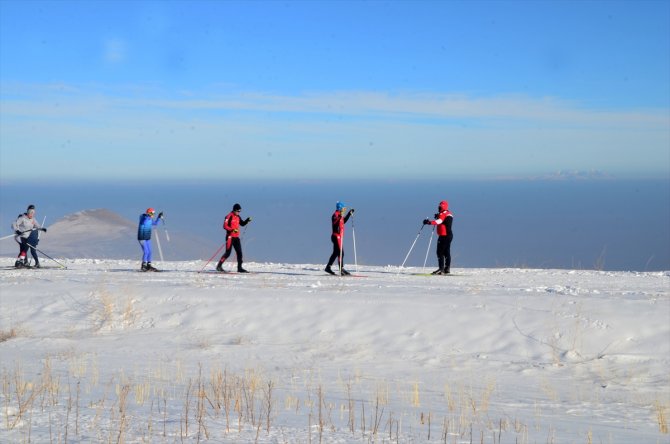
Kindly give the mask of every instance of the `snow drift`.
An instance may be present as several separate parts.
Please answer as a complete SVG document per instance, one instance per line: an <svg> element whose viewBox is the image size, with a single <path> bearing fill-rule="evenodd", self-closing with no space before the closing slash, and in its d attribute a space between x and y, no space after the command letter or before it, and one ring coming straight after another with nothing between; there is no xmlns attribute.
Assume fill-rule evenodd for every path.
<svg viewBox="0 0 670 444"><path fill-rule="evenodd" d="M320 265L249 263L250 275L212 273L212 265L201 274L202 261L161 263L164 273L137 273L137 261L79 259L67 261L68 269L4 270L0 276L0 356L4 389L0 397L0 442L103 442L430 442L613 442L668 442L667 417L670 404L670 272L640 273L552 270L492 269L457 269L453 277L416 276L420 270L391 267L361 267L356 278L326 277Z"/></svg>

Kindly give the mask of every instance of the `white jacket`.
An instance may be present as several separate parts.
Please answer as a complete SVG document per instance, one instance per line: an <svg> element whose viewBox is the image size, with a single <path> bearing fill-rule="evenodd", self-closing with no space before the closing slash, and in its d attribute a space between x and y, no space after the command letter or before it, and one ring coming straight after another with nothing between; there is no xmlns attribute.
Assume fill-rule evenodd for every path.
<svg viewBox="0 0 670 444"><path fill-rule="evenodd" d="M33 230L41 228L40 224L36 220L34 217L31 220L25 213L20 215L17 219L12 225L12 230L22 232L22 234L16 238L28 238Z"/></svg>

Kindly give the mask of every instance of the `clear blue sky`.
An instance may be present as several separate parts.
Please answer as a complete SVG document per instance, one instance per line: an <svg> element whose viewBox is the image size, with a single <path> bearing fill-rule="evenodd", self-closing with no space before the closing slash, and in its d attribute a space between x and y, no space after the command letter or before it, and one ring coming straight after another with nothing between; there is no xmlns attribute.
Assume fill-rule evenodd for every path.
<svg viewBox="0 0 670 444"><path fill-rule="evenodd" d="M619 177L670 177L670 1L214 1L0 1L0 169L1 181L127 178L184 179L331 178L480 178L541 176L561 170L596 170Z"/></svg>

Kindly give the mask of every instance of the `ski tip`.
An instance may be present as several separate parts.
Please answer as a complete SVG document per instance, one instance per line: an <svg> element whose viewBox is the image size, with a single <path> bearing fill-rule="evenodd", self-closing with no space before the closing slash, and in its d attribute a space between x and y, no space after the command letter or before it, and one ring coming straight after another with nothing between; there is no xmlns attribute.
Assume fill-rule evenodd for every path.
<svg viewBox="0 0 670 444"><path fill-rule="evenodd" d="M429 273L414 273L410 274L413 276L434 277L449 277L464 276L466 275L456 273L440 274L440 275Z"/></svg>
<svg viewBox="0 0 670 444"><path fill-rule="evenodd" d="M350 277L357 278L367 278L368 276L356 274L342 274L336 273L330 274L332 273L326 273L326 276L330 276L346 278Z"/></svg>

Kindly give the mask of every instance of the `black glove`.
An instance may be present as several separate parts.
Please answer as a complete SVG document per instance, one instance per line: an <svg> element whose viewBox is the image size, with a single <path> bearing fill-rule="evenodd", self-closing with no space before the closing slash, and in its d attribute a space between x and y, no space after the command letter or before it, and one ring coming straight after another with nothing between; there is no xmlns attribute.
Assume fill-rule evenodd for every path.
<svg viewBox="0 0 670 444"><path fill-rule="evenodd" d="M163 217L163 212L160 212L158 215L158 219L162 219Z"/></svg>
<svg viewBox="0 0 670 444"><path fill-rule="evenodd" d="M47 229L45 228L40 228L41 231L46 233L47 231Z"/></svg>
<svg viewBox="0 0 670 444"><path fill-rule="evenodd" d="M423 224L426 225L428 225L432 222L427 218L423 220Z"/></svg>
<svg viewBox="0 0 670 444"><path fill-rule="evenodd" d="M251 217L247 217L247 220L246 218L245 223L249 223L252 219Z"/></svg>
<svg viewBox="0 0 670 444"><path fill-rule="evenodd" d="M22 232L18 230L15 230L15 234L18 236L22 235Z"/></svg>
<svg viewBox="0 0 670 444"><path fill-rule="evenodd" d="M435 213L434 215L434 219L438 219L439 217L439 213Z"/></svg>
<svg viewBox="0 0 670 444"><path fill-rule="evenodd" d="M352 208L352 209L349 210L349 214L352 215L353 215L355 211L356 210Z"/></svg>

